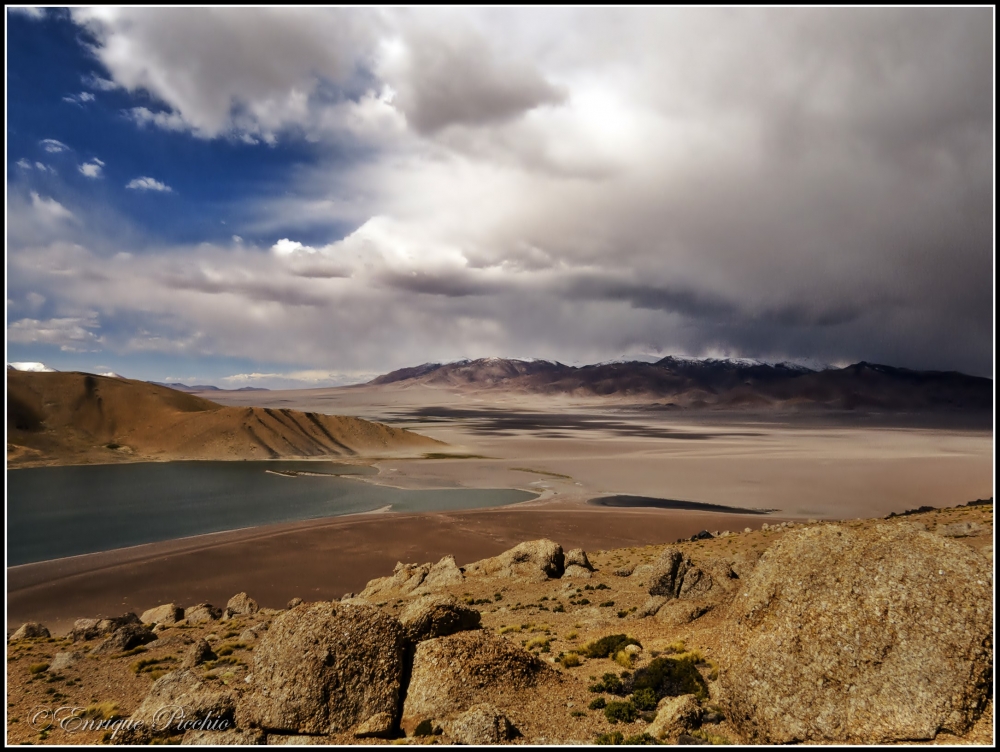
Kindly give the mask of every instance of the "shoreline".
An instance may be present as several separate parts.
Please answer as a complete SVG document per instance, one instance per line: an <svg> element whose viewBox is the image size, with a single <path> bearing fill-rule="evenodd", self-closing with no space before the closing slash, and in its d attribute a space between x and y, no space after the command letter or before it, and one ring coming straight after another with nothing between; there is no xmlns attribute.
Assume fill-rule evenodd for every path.
<svg viewBox="0 0 1000 752"><path fill-rule="evenodd" d="M314 600L338 600L344 593L361 591L369 579L389 575L397 561L424 563L452 554L460 565L498 554L528 539L551 538L567 550L578 547L593 550L671 543L703 530L760 528L761 516L722 513L598 507L579 502L554 501L539 506L494 507L456 512L392 513L384 510L214 533L16 566L7 568L7 631L27 621L41 621L56 635L69 630L76 618L119 615L171 602L187 607L203 601L222 606L234 594L245 590L264 607L281 608L294 596ZM773 523L785 518L767 517Z"/></svg>

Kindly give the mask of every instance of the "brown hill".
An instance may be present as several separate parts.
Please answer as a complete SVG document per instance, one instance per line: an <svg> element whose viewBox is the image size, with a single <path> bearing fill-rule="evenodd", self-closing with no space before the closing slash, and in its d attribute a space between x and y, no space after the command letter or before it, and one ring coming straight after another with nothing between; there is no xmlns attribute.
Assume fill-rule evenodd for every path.
<svg viewBox="0 0 1000 752"><path fill-rule="evenodd" d="M206 399L145 382L77 373L35 373L7 370L8 466L178 459L256 459L318 457L348 457L361 454L407 453L440 446L440 442L408 431L355 418L281 409L224 407Z"/></svg>

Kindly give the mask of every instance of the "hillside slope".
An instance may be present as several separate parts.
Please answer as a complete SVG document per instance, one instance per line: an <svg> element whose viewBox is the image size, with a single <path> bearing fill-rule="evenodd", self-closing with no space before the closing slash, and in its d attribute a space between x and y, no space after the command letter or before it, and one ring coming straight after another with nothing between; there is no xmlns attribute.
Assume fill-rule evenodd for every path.
<svg viewBox="0 0 1000 752"><path fill-rule="evenodd" d="M206 399L144 382L76 373L32 373L7 370L8 466L129 461L148 459L253 459L319 457L348 457L361 454L407 453L440 446L440 442L408 431L355 418L281 409L224 407Z"/></svg>

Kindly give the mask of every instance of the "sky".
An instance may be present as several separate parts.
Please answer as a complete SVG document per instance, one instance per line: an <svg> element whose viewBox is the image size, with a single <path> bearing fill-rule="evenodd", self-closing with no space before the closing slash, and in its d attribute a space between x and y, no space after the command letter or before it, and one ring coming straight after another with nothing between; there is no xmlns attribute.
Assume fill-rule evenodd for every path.
<svg viewBox="0 0 1000 752"><path fill-rule="evenodd" d="M7 362L39 361L59 370L113 371L134 379L278 388L353 384L402 366L488 356L545 358L578 365L634 355L726 356L843 364L861 361L993 376L993 8L687 9L7 8Z"/></svg>

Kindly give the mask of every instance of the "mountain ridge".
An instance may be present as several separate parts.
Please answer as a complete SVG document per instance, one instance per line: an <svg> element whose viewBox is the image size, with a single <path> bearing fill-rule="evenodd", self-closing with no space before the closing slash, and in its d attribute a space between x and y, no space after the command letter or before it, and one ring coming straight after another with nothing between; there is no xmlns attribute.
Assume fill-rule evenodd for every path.
<svg viewBox="0 0 1000 752"><path fill-rule="evenodd" d="M368 382L366 386L407 388L419 385L462 390L505 391L520 393L656 401L666 400L678 407L774 407L858 409L982 411L993 407L993 380L952 371L921 371L861 361L844 367L829 367L819 370L791 362L772 363L746 359L693 359L667 356L655 362L631 361L572 366L553 361L488 358L441 363L428 363L392 371Z"/></svg>

